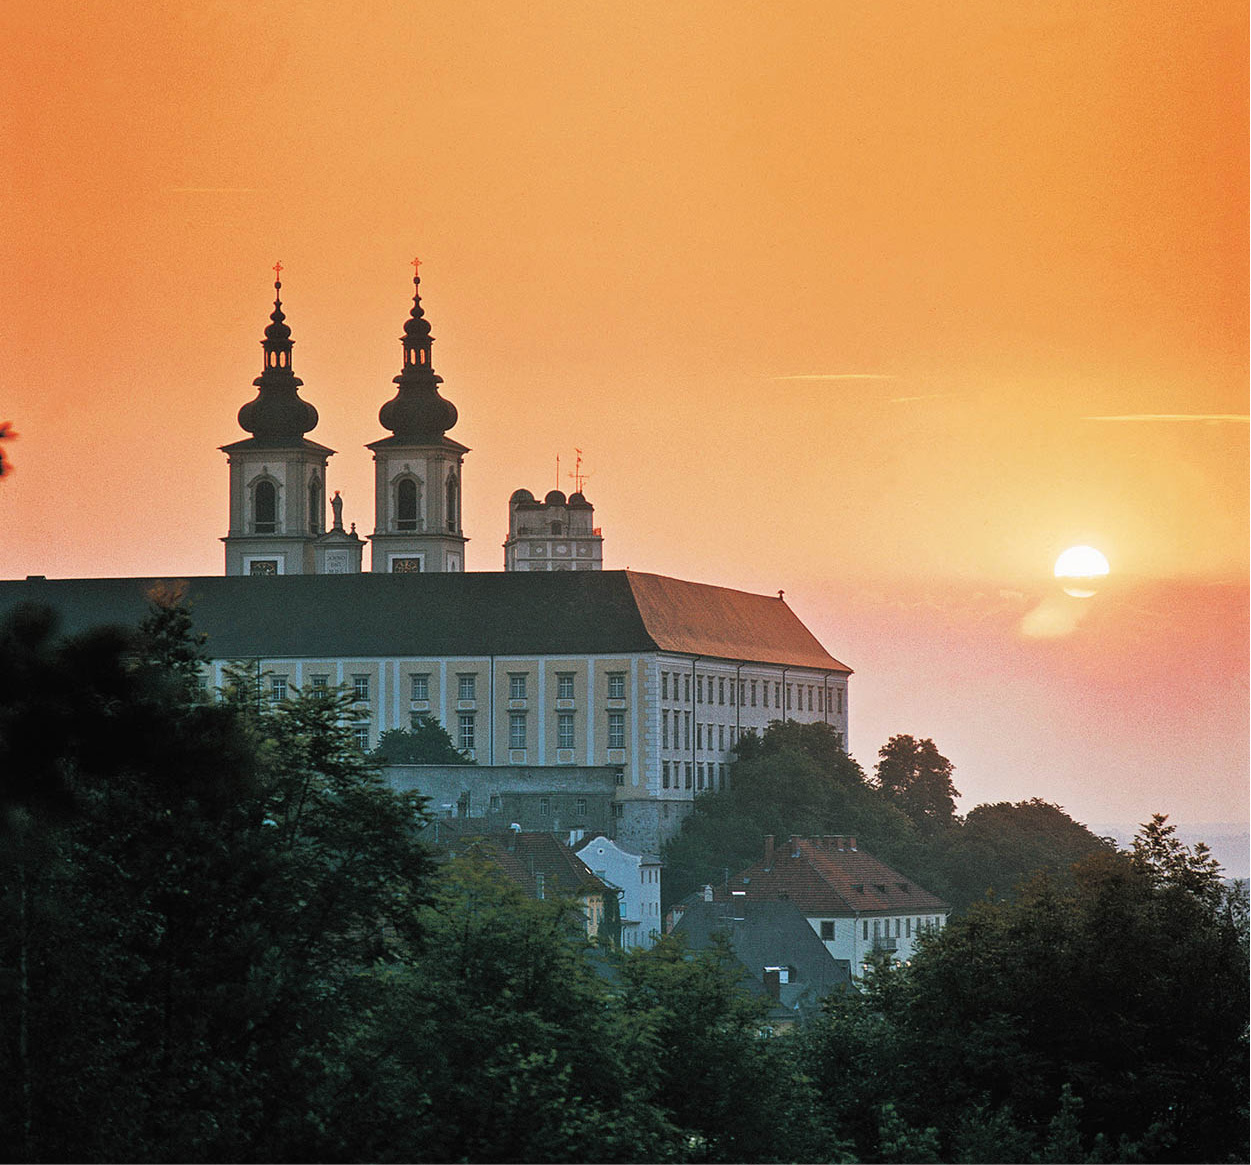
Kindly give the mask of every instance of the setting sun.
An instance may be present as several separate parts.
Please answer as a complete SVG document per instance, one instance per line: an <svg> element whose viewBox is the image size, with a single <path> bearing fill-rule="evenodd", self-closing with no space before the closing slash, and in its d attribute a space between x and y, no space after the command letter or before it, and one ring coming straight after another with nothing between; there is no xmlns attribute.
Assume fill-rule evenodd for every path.
<svg viewBox="0 0 1251 1165"><path fill-rule="evenodd" d="M1062 580L1072 580L1088 584L1109 574L1110 565L1106 557L1096 548L1086 545L1081 545L1067 548L1057 559L1054 568L1055 577ZM1093 596L1095 592L1089 585L1083 586L1065 585L1065 592L1073 597L1084 598Z"/></svg>

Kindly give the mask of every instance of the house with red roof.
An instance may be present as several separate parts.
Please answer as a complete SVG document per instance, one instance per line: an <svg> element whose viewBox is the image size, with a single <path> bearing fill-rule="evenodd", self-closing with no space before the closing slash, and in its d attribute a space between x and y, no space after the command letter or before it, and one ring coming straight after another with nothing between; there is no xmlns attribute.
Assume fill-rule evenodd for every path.
<svg viewBox="0 0 1251 1165"><path fill-rule="evenodd" d="M784 845L777 845L772 835L766 836L761 859L722 886L705 890L705 897L729 904L784 900L796 907L833 958L847 961L856 973L875 954L907 961L922 935L945 927L950 905L858 847L855 837L843 835L808 837L791 836Z"/></svg>

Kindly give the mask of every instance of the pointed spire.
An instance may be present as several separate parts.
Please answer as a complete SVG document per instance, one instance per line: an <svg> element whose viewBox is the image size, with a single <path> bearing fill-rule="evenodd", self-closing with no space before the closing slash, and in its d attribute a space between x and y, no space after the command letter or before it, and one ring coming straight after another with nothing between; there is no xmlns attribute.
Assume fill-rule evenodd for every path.
<svg viewBox="0 0 1251 1165"><path fill-rule="evenodd" d="M393 382L399 386L396 396L381 407L379 421L401 441L421 444L439 442L447 430L453 427L458 417L456 408L439 394L438 387L443 379L433 372L431 328L422 308L420 297L419 260L415 259L414 292L413 305L401 339L403 350L403 369Z"/></svg>
<svg viewBox="0 0 1251 1165"><path fill-rule="evenodd" d="M316 426L318 418L316 409L297 395L303 382L293 374L291 331L282 308L280 275L283 265L275 263L275 298L273 311L261 342L264 355L263 373L252 382L259 389L258 396L240 409L238 416L240 426L251 433L257 440L274 445L299 445L304 434Z"/></svg>

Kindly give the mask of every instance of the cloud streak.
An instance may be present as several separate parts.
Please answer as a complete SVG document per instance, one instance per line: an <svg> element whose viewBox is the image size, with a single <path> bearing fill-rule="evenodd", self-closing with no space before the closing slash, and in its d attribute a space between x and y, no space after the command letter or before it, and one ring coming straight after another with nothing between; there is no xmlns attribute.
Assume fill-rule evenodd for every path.
<svg viewBox="0 0 1251 1165"><path fill-rule="evenodd" d="M1194 422L1217 423L1251 423L1251 414L1212 414L1146 414L1100 415L1087 416L1080 418L1087 421L1110 422Z"/></svg>
<svg viewBox="0 0 1251 1165"><path fill-rule="evenodd" d="M178 186L165 188L168 193L187 193L204 194L227 193L255 193L260 191L256 188L214 187L188 186Z"/></svg>
<svg viewBox="0 0 1251 1165"><path fill-rule="evenodd" d="M816 374L802 374L775 376L768 378L774 381L836 381L859 380L893 380L894 376L887 374L865 373L818 373Z"/></svg>

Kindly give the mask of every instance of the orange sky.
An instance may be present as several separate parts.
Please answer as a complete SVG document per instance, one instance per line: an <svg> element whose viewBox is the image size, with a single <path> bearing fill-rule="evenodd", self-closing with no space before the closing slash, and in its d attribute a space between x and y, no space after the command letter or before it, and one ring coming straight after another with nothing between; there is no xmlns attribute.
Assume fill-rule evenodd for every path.
<svg viewBox="0 0 1251 1165"><path fill-rule="evenodd" d="M607 563L787 595L834 653L857 669L851 746L867 766L890 731L930 735L956 762L965 800L1044 795L1090 821L1136 820L1157 809L1191 821L1246 818L1248 425L1247 414L1247 7L1241 3L914 3L481 0L287 4L216 0L187 5L89 0L29 0L0 10L0 416L22 433L0 493L0 576L221 572L226 509L225 443L241 437L234 414L252 395L277 258L301 377L350 520L372 529L370 441L397 370L415 253L446 396L460 408L470 569L499 569L510 491L549 489L582 447ZM1117 578L1066 636L1031 641L1020 620L1050 593L1050 563L1074 541L1102 548Z"/></svg>

